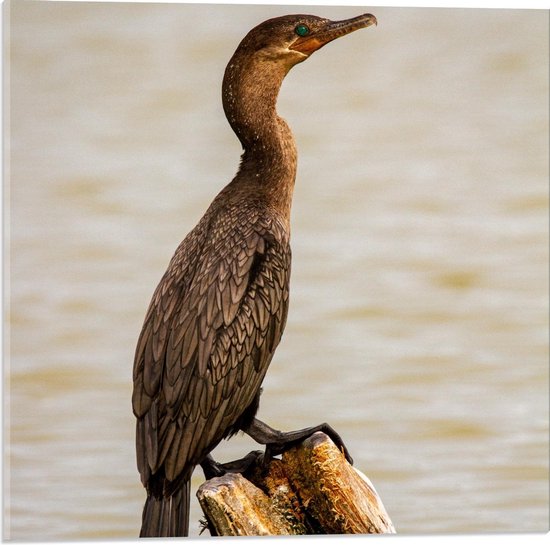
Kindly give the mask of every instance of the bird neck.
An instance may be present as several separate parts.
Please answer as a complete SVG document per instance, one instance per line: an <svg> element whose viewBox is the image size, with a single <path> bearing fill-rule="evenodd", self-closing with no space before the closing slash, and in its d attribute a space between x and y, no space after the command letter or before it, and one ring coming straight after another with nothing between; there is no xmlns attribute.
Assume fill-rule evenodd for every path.
<svg viewBox="0 0 550 545"><path fill-rule="evenodd" d="M277 62L248 58L237 51L229 63L225 73L222 96L225 114L231 126L241 143L244 151L239 170L232 184L244 187L255 197L260 197L269 205L289 220L297 163L297 152L292 132L284 120L277 115L276 108L277 99L282 82L288 72L289 68Z"/></svg>

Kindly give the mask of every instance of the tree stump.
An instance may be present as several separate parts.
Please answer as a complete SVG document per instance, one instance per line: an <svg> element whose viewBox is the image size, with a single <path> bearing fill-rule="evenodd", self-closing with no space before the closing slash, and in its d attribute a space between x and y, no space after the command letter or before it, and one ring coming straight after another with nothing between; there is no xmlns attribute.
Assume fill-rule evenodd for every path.
<svg viewBox="0 0 550 545"><path fill-rule="evenodd" d="M283 454L281 460L274 458L266 469L254 464L244 475L232 473L206 481L198 490L197 495L212 535L234 536L259 535L342 534L396 533L393 525L377 493L368 478L348 463L344 456L325 434L318 432Z"/></svg>

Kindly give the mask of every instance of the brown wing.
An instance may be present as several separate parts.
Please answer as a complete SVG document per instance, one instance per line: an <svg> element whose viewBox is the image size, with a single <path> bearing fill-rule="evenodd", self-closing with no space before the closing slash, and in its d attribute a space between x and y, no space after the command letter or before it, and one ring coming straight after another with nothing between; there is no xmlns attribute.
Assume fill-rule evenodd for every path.
<svg viewBox="0 0 550 545"><path fill-rule="evenodd" d="M184 471L194 467L218 443L255 398L284 328L288 306L288 285L290 270L290 249L285 231L279 224L246 210L233 209L222 215L212 224L202 221L179 247L154 295L138 342L134 367L133 409L138 419L137 436L138 465L144 485L162 466L167 480L173 481Z"/></svg>

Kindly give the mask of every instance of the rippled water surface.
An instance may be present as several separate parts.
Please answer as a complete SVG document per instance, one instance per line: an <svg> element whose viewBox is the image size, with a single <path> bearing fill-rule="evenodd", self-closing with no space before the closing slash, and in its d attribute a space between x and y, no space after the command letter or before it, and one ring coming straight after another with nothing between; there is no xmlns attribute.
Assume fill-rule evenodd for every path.
<svg viewBox="0 0 550 545"><path fill-rule="evenodd" d="M9 19L9 60L8 175L5 185L7 329L6 535L24 540L134 537L138 531L144 494L134 463L134 421L130 408L132 355L149 298L177 244L236 170L240 149L221 109L220 90L224 67L243 34L263 19L290 12L309 12L333 18L351 17L369 9L380 24L333 43L293 70L283 85L278 109L293 128L301 157L293 209L293 270L290 314L285 334L267 377L259 417L284 430L329 421L343 434L359 468L373 480L399 533L545 531L548 527L548 12L532 11L129 4L80 4L28 1L4 5ZM231 459L248 452L253 443L237 437L215 451L219 459ZM192 531L197 536L200 513L194 501Z"/></svg>

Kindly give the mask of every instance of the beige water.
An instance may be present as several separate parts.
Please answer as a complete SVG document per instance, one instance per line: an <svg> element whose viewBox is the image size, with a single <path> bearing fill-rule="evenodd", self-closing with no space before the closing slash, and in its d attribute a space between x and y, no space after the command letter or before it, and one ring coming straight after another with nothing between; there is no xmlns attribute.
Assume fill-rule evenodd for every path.
<svg viewBox="0 0 550 545"><path fill-rule="evenodd" d="M303 11L340 19L372 10L380 24L331 44L291 72L283 87L278 108L295 132L301 158L293 211L293 274L289 324L266 380L260 417L283 430L329 421L342 433L359 467L375 484L399 533L548 531L548 12L530 11L299 7L81 4L19 1L4 7L9 17L9 98L7 148L5 270L7 285L6 450L5 494L6 536L26 540L136 537L144 495L135 466L130 394L133 351L149 298L177 244L237 169L240 148L221 110L220 89L224 67L243 34L266 17ZM241 456L254 446L245 438L228 441L214 453L223 461ZM200 513L194 501L192 531L197 536ZM203 479L197 470L194 487Z"/></svg>

